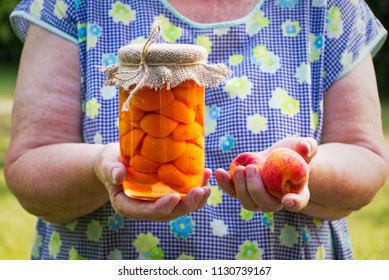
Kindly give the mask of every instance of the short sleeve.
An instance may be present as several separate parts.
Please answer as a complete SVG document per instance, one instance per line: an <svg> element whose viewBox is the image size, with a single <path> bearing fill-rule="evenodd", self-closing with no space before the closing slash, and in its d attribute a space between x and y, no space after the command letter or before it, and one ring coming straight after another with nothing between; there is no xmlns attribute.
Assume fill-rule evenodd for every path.
<svg viewBox="0 0 389 280"><path fill-rule="evenodd" d="M56 34L68 40L78 44L77 23L75 19L77 6L79 1L63 0L22 0L14 9L10 16L11 25L14 31L19 38L24 41L27 35L28 28L31 23L35 24Z"/></svg>
<svg viewBox="0 0 389 280"><path fill-rule="evenodd" d="M327 5L324 52L324 69L323 74L325 78L324 86L326 90L335 81L347 73L352 69L369 53L374 57L385 41L387 32L379 21L374 15L364 0L329 0Z"/></svg>

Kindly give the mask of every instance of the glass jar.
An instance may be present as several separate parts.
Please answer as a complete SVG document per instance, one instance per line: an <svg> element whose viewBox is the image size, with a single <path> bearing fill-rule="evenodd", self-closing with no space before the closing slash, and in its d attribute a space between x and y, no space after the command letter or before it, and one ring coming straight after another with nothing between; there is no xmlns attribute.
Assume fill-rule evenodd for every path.
<svg viewBox="0 0 389 280"><path fill-rule="evenodd" d="M122 163L126 166L127 174L123 187L125 194L131 197L141 199L156 199L173 191L183 197L193 188L202 186L205 164L204 137L204 87L198 85L193 81L187 80L170 89L164 87L160 89L152 89L148 87L142 87L132 96L129 102L128 111L121 110L119 116L120 153ZM129 91L119 87L119 109L122 108L129 95Z"/></svg>

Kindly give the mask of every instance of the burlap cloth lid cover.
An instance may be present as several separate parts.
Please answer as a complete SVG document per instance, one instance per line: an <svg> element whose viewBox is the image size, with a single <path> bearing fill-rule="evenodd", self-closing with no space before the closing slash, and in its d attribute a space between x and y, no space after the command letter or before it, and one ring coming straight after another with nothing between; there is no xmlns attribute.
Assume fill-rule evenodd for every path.
<svg viewBox="0 0 389 280"><path fill-rule="evenodd" d="M169 89L187 80L193 80L199 85L205 87L215 87L225 80L231 72L224 64L207 64L208 53L205 48L197 45L183 44L155 43L159 36L160 30L159 24L153 29L149 38L145 44L131 44L121 47L118 52L119 64L101 68L106 76L106 85L116 85L128 90L134 85L131 89L129 96L122 109L127 110L131 96L141 88L146 86L150 88L157 89L165 87Z"/></svg>

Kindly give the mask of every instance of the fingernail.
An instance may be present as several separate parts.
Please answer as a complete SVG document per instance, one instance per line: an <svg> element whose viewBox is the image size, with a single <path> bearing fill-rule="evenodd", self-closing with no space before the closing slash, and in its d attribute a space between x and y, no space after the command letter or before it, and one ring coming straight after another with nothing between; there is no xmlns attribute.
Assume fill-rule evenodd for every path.
<svg viewBox="0 0 389 280"><path fill-rule="evenodd" d="M284 207L289 208L293 208L295 206L295 202L292 200L288 200L284 202L283 205Z"/></svg>

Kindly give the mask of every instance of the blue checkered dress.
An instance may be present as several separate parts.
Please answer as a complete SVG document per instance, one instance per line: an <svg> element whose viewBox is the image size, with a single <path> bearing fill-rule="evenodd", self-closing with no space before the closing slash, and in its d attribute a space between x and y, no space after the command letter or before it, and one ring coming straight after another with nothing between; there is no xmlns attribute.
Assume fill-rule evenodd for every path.
<svg viewBox="0 0 389 280"><path fill-rule="evenodd" d="M383 42L386 32L363 1L355 0L279 0L275 1L261 0L245 18L214 24L198 24L182 16L165 0L102 1L86 0L22 0L10 17L13 27L22 40L26 37L28 25L34 23L76 44L79 48L81 67L84 139L86 143L108 143L118 141L118 92L116 87L104 85L105 77L96 66L118 63L117 52L118 48L131 42L145 42L154 21L159 20L162 24L161 42L200 44L208 50L210 63L225 63L234 73L219 88L206 89L206 166L214 170L220 167L227 170L232 159L241 152L264 150L276 141L289 136L312 136L320 142L323 119L322 99L325 93L332 83L350 70L369 52L375 54ZM346 219L331 222L283 210L271 213L245 211L238 201L222 192L211 177L212 195L203 209L166 223L159 223L126 219L116 214L109 203L92 213L64 226L54 225L38 219L31 257L35 259L351 259L352 253Z"/></svg>

